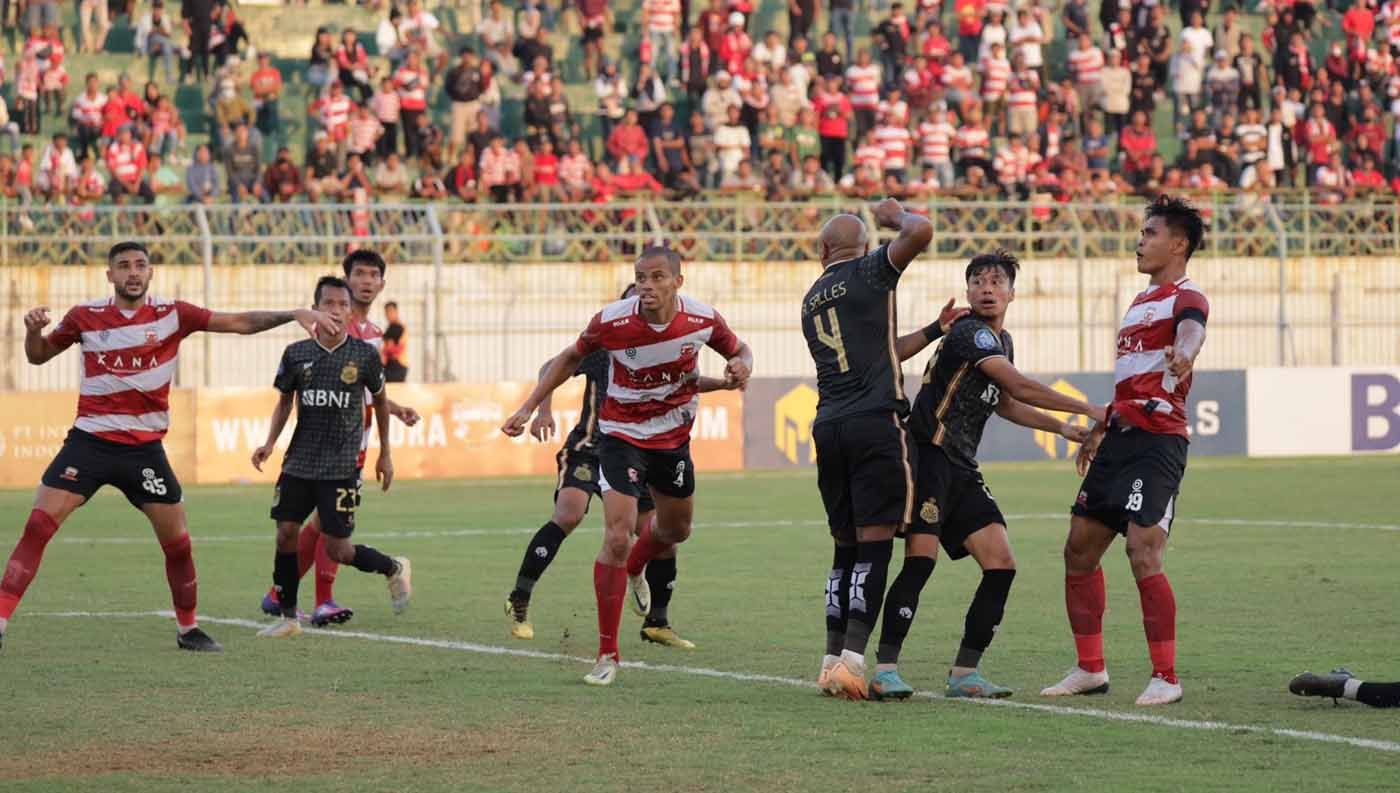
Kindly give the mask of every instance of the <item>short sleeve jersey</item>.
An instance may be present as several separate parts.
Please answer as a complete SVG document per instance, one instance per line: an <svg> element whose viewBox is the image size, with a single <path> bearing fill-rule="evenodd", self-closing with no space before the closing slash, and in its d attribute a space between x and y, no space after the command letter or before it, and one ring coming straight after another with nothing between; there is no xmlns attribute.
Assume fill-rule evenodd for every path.
<svg viewBox="0 0 1400 793"><path fill-rule="evenodd" d="M359 466L366 394L377 395L384 391L385 379L379 353L371 344L348 337L333 349L327 349L315 339L302 340L286 347L273 384L282 394L296 394L297 422L283 465L283 473L310 480L341 480L353 477Z"/></svg>
<svg viewBox="0 0 1400 793"><path fill-rule="evenodd" d="M572 451L591 452L595 450L598 439L598 422L599 412L607 391L608 363L608 353L600 350L587 355L576 369L575 376L585 376L586 383L578 420L566 439L565 446Z"/></svg>
<svg viewBox="0 0 1400 793"><path fill-rule="evenodd" d="M1004 330L999 335L983 321L971 315L957 321L929 360L911 415L910 428L917 443L940 446L956 464L971 468L977 468L976 455L985 425L1000 401L1000 388L978 365L992 357L1004 357L1014 362L1012 336Z"/></svg>
<svg viewBox="0 0 1400 793"><path fill-rule="evenodd" d="M895 291L902 272L890 262L887 246L882 246L866 256L829 265L805 295L801 309L801 326L817 371L818 405L814 424L855 416L893 412L902 416L909 412L895 347L897 321Z"/></svg>

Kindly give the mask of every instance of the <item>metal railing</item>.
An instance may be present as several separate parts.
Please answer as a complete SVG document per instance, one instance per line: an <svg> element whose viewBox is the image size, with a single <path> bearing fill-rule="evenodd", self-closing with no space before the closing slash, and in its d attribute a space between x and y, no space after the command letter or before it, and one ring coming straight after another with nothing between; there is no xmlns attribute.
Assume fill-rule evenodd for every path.
<svg viewBox="0 0 1400 793"><path fill-rule="evenodd" d="M397 300L409 328L411 377L422 382L531 379L543 359L561 349L630 278L631 261L644 245L663 240L685 253L687 293L715 305L756 350L763 375L804 376L811 372L795 309L816 273L816 230L836 210L868 211L863 203L832 199L798 203L728 201L694 203L619 202L599 205L310 205L51 208L0 206L0 387L11 389L71 388L77 381L75 367L24 365L20 316L30 306L47 303L57 311L107 293L103 262L110 244L129 237L148 241L159 267L152 291L229 311L306 304L316 276L333 270L352 247L373 246L391 263L383 300ZM1192 260L1191 272L1212 298L1211 340L1200 366L1400 364L1400 205L1375 203L1338 205L1278 204L1233 198L1202 204L1212 219L1205 246ZM1107 370L1113 363L1112 339L1123 309L1143 285L1131 258L1141 220L1141 204L943 203L925 204L936 227L935 245L903 279L899 293L901 326L923 325L936 305L962 292L962 268L969 256L999 246L1017 253L1024 264L1008 326L1018 337L1018 365L1036 372ZM264 385L295 330L286 328L254 339L201 335L184 348L177 381L184 385Z"/></svg>

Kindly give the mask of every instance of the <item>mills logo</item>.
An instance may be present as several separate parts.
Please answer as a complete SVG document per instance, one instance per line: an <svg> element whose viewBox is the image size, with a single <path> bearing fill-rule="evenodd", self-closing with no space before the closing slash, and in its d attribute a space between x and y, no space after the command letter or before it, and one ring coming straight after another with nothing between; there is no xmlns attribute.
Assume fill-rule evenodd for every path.
<svg viewBox="0 0 1400 793"><path fill-rule="evenodd" d="M778 400L774 406L775 446L791 464L816 463L816 451L812 439L812 424L816 416L818 397L816 390L805 384L799 384ZM801 454L804 445L806 454Z"/></svg>
<svg viewBox="0 0 1400 793"><path fill-rule="evenodd" d="M1079 444L1065 440L1059 434L1036 430L1034 436L1036 445L1051 459L1068 458L1077 453ZM1060 393L1087 402L1086 394L1065 380L1061 379L1050 385L1052 389ZM1067 420L1072 424L1088 427L1089 422L1087 416L1050 411L1043 411L1061 421Z"/></svg>

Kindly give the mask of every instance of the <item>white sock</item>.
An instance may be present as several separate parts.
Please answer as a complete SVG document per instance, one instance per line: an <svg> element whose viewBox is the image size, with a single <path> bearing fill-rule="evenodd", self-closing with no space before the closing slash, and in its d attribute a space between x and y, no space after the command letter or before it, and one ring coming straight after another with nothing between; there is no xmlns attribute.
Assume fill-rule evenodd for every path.
<svg viewBox="0 0 1400 793"><path fill-rule="evenodd" d="M198 623L196 622L189 625L177 625L178 632L180 635L184 635L198 627Z"/></svg>
<svg viewBox="0 0 1400 793"><path fill-rule="evenodd" d="M841 659L853 671L863 674L866 668L865 661L863 654L854 652L849 650L842 650Z"/></svg>
<svg viewBox="0 0 1400 793"><path fill-rule="evenodd" d="M0 618L0 633L4 633L8 626L8 618Z"/></svg>
<svg viewBox="0 0 1400 793"><path fill-rule="evenodd" d="M825 654L822 659L821 668L825 670L829 669L841 660L838 655Z"/></svg>
<svg viewBox="0 0 1400 793"><path fill-rule="evenodd" d="M1358 691L1363 682L1356 678L1348 678L1344 684L1343 697L1352 700L1356 700Z"/></svg>

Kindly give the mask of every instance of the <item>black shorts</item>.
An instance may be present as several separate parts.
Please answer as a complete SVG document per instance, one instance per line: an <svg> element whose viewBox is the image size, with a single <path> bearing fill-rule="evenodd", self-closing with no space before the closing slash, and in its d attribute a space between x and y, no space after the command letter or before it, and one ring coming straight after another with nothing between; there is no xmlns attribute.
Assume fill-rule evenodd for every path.
<svg viewBox="0 0 1400 793"><path fill-rule="evenodd" d="M274 521L303 523L313 511L317 512L323 534L348 539L354 531L355 513L360 503L361 481L359 477L341 480L310 480L283 473L278 478L274 493L274 501L270 516Z"/></svg>
<svg viewBox="0 0 1400 793"><path fill-rule="evenodd" d="M978 469L967 468L953 463L941 447L922 446L917 456L915 515L908 532L937 535L949 559L959 559L969 555L965 545L967 538L988 525L1007 523Z"/></svg>
<svg viewBox="0 0 1400 793"><path fill-rule="evenodd" d="M828 421L813 427L812 434L817 460L819 490L827 513L830 533L839 541L853 543L857 540L856 528L892 524L903 526L910 522L914 495L912 449L903 420L893 413L858 416Z"/></svg>
<svg viewBox="0 0 1400 793"><path fill-rule="evenodd" d="M651 490L673 498L687 498L693 495L695 487L694 465L690 455L688 443L676 449L644 449L612 436L605 436L598 442L598 455L603 476L599 484L601 492L612 490L639 499L639 512L641 508L640 499Z"/></svg>
<svg viewBox="0 0 1400 793"><path fill-rule="evenodd" d="M604 30L601 24L595 27L584 26L581 35L582 41L585 45L594 42L601 41L604 37Z"/></svg>
<svg viewBox="0 0 1400 793"><path fill-rule="evenodd" d="M560 449L556 457L558 476L554 497L557 502L560 491L565 488L574 488L588 493L590 506L593 495L601 497L602 491L602 477L598 456L592 451L574 450L566 447ZM655 505L650 490L646 487L639 498L638 505L639 513L654 511Z"/></svg>
<svg viewBox="0 0 1400 793"><path fill-rule="evenodd" d="M1169 533L1176 509L1176 500L1187 463L1188 441L1182 436L1149 432L1134 428L1120 430L1115 428L1108 431L1082 484L1071 514L1098 520L1115 532L1126 534L1129 522L1142 526L1158 525Z"/></svg>
<svg viewBox="0 0 1400 793"><path fill-rule="evenodd" d="M70 429L62 447L42 476L42 484L48 487L74 493L89 499L103 484L118 488L133 506L140 508L148 503L177 504L182 502L182 488L169 463L161 442L132 445L110 442L78 429Z"/></svg>

